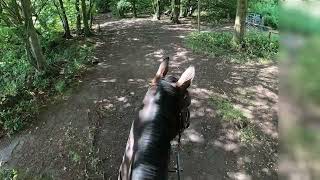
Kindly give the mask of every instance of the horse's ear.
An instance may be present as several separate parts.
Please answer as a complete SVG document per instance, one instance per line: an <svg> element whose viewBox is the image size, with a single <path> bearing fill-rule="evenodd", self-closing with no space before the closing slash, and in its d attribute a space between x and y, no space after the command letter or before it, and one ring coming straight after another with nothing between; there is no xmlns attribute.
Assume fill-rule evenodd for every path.
<svg viewBox="0 0 320 180"><path fill-rule="evenodd" d="M183 90L185 90L190 86L193 79L195 75L195 68L192 66L190 66L181 76L180 78L176 84L176 86Z"/></svg>
<svg viewBox="0 0 320 180"><path fill-rule="evenodd" d="M158 83L161 78L165 77L166 73L167 74L169 67L169 57L168 57L164 59L163 59L162 63L161 63L157 72L153 80L152 79L152 83L153 85Z"/></svg>

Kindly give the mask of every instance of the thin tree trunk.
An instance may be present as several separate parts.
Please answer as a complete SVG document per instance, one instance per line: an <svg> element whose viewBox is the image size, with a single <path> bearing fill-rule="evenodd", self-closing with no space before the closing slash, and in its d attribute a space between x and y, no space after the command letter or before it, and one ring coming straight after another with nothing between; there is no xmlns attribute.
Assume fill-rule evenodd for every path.
<svg viewBox="0 0 320 180"><path fill-rule="evenodd" d="M237 45L241 45L243 42L245 31L245 23L247 11L247 0L238 0L237 5L237 9L235 22L234 31L233 42Z"/></svg>
<svg viewBox="0 0 320 180"><path fill-rule="evenodd" d="M137 18L137 13L136 4L136 0L132 0L133 12L134 19L135 18Z"/></svg>
<svg viewBox="0 0 320 180"><path fill-rule="evenodd" d="M82 14L84 29L84 35L86 36L90 36L91 34L89 24L89 20L87 10L86 0L81 0L81 4Z"/></svg>
<svg viewBox="0 0 320 180"><path fill-rule="evenodd" d="M154 3L155 1L154 7L155 5L154 10L155 10L154 19L160 20L161 14L160 10L161 12L161 7L159 6L161 6L160 2L161 4L160 0L155 0Z"/></svg>
<svg viewBox="0 0 320 180"><path fill-rule="evenodd" d="M177 24L181 23L179 21L180 5L180 0L172 0L172 22Z"/></svg>
<svg viewBox="0 0 320 180"><path fill-rule="evenodd" d="M62 0L59 0L60 9L61 9L62 16L61 16L64 29L65 33L64 31L64 37L66 38L70 38L72 37L70 32L70 28L68 20L66 13L66 11Z"/></svg>
<svg viewBox="0 0 320 180"><path fill-rule="evenodd" d="M80 6L79 8L80 3L79 1L81 0L76 0L75 4L75 8L77 13L76 18L76 30L78 35L80 35L81 31L81 19Z"/></svg>
<svg viewBox="0 0 320 180"><path fill-rule="evenodd" d="M89 24L89 29L92 29L93 22L94 18L93 19L93 14L92 9L93 11L93 0L89 0L89 8L88 12Z"/></svg>
<svg viewBox="0 0 320 180"><path fill-rule="evenodd" d="M30 44L26 45L27 51L28 51L32 52L29 54L32 55L31 59L34 58L36 62L36 69L38 69L40 71L44 70L46 65L46 61L44 55L43 55L39 39L33 24L32 17L32 11L31 4L30 0L21 0L21 4L25 21L25 25L27 38L27 43L29 43Z"/></svg>

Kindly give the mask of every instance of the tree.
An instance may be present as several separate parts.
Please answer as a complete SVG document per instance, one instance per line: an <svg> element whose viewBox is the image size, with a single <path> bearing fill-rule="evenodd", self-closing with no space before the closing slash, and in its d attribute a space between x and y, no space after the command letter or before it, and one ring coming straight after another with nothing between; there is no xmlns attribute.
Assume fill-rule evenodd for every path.
<svg viewBox="0 0 320 180"><path fill-rule="evenodd" d="M89 18L87 10L86 0L81 0L82 17L84 28L84 35L86 36L90 36L91 34L90 28L89 25Z"/></svg>
<svg viewBox="0 0 320 180"><path fill-rule="evenodd" d="M26 40L26 48L29 55L29 57L34 59L36 63L36 68L39 70L44 70L46 65L46 61L44 56L42 52L42 50L35 27L34 28L32 17L32 9L30 0L21 0L21 4L24 17L25 25Z"/></svg>
<svg viewBox="0 0 320 180"><path fill-rule="evenodd" d="M234 31L233 42L237 45L241 45L243 41L245 32L245 23L247 11L247 0L238 0L237 5L236 17L235 22Z"/></svg>
<svg viewBox="0 0 320 180"><path fill-rule="evenodd" d="M154 8L155 14L154 15L154 19L160 20L161 14L161 4L160 0L154 0Z"/></svg>
<svg viewBox="0 0 320 180"><path fill-rule="evenodd" d="M179 19L180 9L180 0L172 0L172 22L178 24L180 23Z"/></svg>
<svg viewBox="0 0 320 180"><path fill-rule="evenodd" d="M72 36L71 37L69 22L67 17L65 8L62 0L58 0L59 6L61 7L58 7L58 4L57 6L55 0L54 3L57 9L61 20L63 25L64 31L64 37L67 38L71 38Z"/></svg>
<svg viewBox="0 0 320 180"><path fill-rule="evenodd" d="M137 13L136 4L136 0L131 0L132 8L133 14L136 19L137 17Z"/></svg>
<svg viewBox="0 0 320 180"><path fill-rule="evenodd" d="M79 4L80 6L80 2L79 1L81 0L76 0L75 3L75 8L77 13L76 16L76 31L78 35L81 33L81 14Z"/></svg>

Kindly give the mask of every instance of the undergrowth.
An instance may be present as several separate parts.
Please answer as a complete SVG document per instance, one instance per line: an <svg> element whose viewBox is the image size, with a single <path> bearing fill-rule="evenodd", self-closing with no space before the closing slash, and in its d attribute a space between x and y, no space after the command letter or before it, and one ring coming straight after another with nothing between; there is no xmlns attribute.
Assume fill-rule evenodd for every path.
<svg viewBox="0 0 320 180"><path fill-rule="evenodd" d="M279 39L276 37L269 39L266 34L261 33L257 32L248 32L245 36L244 43L244 47L240 50L233 45L232 40L233 34L230 32L204 32L202 33L192 33L187 36L186 41L186 45L194 51L197 52L204 53L215 56L234 56L234 60L235 59L240 62L251 61L255 59L261 58L272 59L275 57L278 52L279 46Z"/></svg>
<svg viewBox="0 0 320 180"><path fill-rule="evenodd" d="M91 51L92 47L90 44L82 42L81 40L69 40L59 39L46 43L44 51L49 65L47 70L43 72L36 71L29 63L23 50L20 50L16 47L12 48L8 46L5 52L1 52L0 67L0 136L5 133L10 134L20 130L33 119L35 118L42 104L50 98L56 95L62 94L74 81L77 77L85 68L88 63L88 57ZM11 49L17 49L15 51Z"/></svg>

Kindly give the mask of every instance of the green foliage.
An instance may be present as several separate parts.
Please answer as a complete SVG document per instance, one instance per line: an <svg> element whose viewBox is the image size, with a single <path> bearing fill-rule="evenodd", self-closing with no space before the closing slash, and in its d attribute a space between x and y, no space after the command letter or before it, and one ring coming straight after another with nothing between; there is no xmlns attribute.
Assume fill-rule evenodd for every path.
<svg viewBox="0 0 320 180"><path fill-rule="evenodd" d="M80 163L81 159L81 157L77 152L71 151L69 152L69 156L72 162L77 164Z"/></svg>
<svg viewBox="0 0 320 180"><path fill-rule="evenodd" d="M110 11L110 6L111 0L96 0L96 4L98 12L102 13Z"/></svg>
<svg viewBox="0 0 320 180"><path fill-rule="evenodd" d="M229 18L227 17L234 19L235 17L236 12L237 0L222 1L218 0L202 0L201 3L202 11L203 11L207 12L204 14L206 14L202 19L202 20L210 22L216 21L220 21L222 19Z"/></svg>
<svg viewBox="0 0 320 180"><path fill-rule="evenodd" d="M44 51L48 59L51 70L46 72L37 72L27 61L23 52L18 49L8 50L0 60L0 84L2 88L0 90L0 131L4 129L7 133L11 134L23 128L25 124L35 117L41 104L43 97L46 96L63 93L68 87L77 74L84 68L87 63L87 57L91 50L91 46L74 41L70 42L62 39L59 39L56 43L54 47L50 46L52 44L47 42L48 48Z"/></svg>
<svg viewBox="0 0 320 180"><path fill-rule="evenodd" d="M187 41L186 39L187 46L197 52L201 52L221 54L221 53L225 52L226 49L230 49L232 47L231 46L230 42L232 38L232 34L230 33L192 33L187 36Z"/></svg>
<svg viewBox="0 0 320 180"><path fill-rule="evenodd" d="M60 80L57 82L56 83L54 87L55 90L60 93L63 93L64 89L65 91L66 85L66 84L64 80Z"/></svg>
<svg viewBox="0 0 320 180"><path fill-rule="evenodd" d="M3 180L16 180L18 176L18 172L16 170L12 169L0 169L0 179Z"/></svg>
<svg viewBox="0 0 320 180"><path fill-rule="evenodd" d="M256 132L255 131L254 127L251 125L247 126L245 128L241 129L240 137L240 141L247 144L251 143L256 137L258 133Z"/></svg>
<svg viewBox="0 0 320 180"><path fill-rule="evenodd" d="M230 32L214 32L210 33L206 32L204 33L192 33L187 36L186 45L190 48L197 52L208 53L208 54L217 55L231 54L239 51L235 48L234 48L232 44L232 40L233 34ZM279 47L279 42L278 38L273 38L269 39L267 35L259 32L249 32L245 37L244 44L245 48L240 52L244 55L251 57L255 57L268 58L273 57L277 54Z"/></svg>
<svg viewBox="0 0 320 180"><path fill-rule="evenodd" d="M267 26L271 27L275 29L278 29L279 25L279 20L280 14L279 9L280 11L280 6L278 0L253 0L255 1L250 1L249 6L249 11L261 14L263 17L264 25Z"/></svg>
<svg viewBox="0 0 320 180"><path fill-rule="evenodd" d="M153 6L152 1L154 0L136 0L136 4L137 12L140 14L152 14L153 12Z"/></svg>
<svg viewBox="0 0 320 180"><path fill-rule="evenodd" d="M125 14L129 12L131 10L132 6L131 2L130 2L127 0L119 0L116 4L116 8L117 12L120 17L125 17Z"/></svg>
<svg viewBox="0 0 320 180"><path fill-rule="evenodd" d="M266 34L264 34L260 32L251 32L247 34L244 41L245 45L245 52L250 55L254 55L254 56L266 58L274 56L278 53L279 47L279 39L277 38L273 38L269 39Z"/></svg>
<svg viewBox="0 0 320 180"><path fill-rule="evenodd" d="M210 103L216 110L218 116L225 122L235 125L238 130L239 130L240 134L240 141L247 144L252 143L255 138L256 138L258 134L255 129L253 124L245 117L241 111L235 108L233 104L229 100L218 97L211 97L210 99Z"/></svg>
<svg viewBox="0 0 320 180"><path fill-rule="evenodd" d="M234 108L233 104L229 101L228 100L216 97L212 97L210 100L210 103L216 108L217 112L217 113L222 119L223 120L228 122L232 122L241 127L243 127L247 125L248 121L247 119L240 110Z"/></svg>

